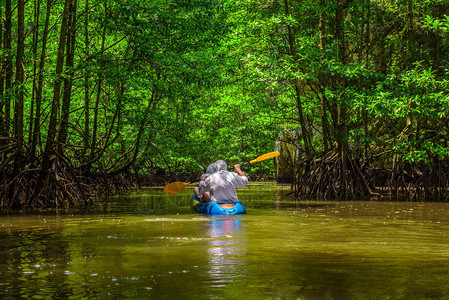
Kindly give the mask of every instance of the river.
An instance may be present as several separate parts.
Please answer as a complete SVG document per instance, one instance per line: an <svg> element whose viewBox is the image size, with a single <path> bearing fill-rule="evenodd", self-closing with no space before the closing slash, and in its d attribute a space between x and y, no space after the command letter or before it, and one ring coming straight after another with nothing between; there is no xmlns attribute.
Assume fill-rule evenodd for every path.
<svg viewBox="0 0 449 300"><path fill-rule="evenodd" d="M247 206L247 214L233 217L207 217L192 212L189 207L191 188L175 196L167 196L159 189L147 189L113 197L86 211L57 211L23 212L0 216L0 299L30 298L36 299L449 299L449 203L394 202L362 202L300 201L284 196L290 188L270 182L252 184L238 191L239 198Z"/></svg>

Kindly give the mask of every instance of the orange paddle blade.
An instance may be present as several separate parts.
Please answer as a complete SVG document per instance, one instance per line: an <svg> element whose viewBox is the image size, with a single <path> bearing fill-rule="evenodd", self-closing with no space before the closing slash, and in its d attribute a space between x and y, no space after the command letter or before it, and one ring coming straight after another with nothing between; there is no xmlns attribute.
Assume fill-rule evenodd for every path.
<svg viewBox="0 0 449 300"><path fill-rule="evenodd" d="M186 183L182 182L177 181L179 182L174 182L166 185L163 190L168 195L173 195L177 194L181 192L185 189L186 186L190 184L190 182Z"/></svg>
<svg viewBox="0 0 449 300"><path fill-rule="evenodd" d="M250 161L250 165L251 164L268 159L275 157L280 155L280 153L276 151L277 152L272 152L262 155L255 159Z"/></svg>

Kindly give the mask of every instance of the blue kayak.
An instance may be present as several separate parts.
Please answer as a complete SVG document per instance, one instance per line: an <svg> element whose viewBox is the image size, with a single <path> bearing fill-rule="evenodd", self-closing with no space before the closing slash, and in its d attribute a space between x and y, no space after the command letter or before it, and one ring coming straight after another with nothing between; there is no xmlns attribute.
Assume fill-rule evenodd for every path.
<svg viewBox="0 0 449 300"><path fill-rule="evenodd" d="M217 215L226 215L245 214L246 210L244 206L240 201L233 203L225 203L205 202L203 203L199 202L194 193L191 200L192 209L199 213L212 216Z"/></svg>

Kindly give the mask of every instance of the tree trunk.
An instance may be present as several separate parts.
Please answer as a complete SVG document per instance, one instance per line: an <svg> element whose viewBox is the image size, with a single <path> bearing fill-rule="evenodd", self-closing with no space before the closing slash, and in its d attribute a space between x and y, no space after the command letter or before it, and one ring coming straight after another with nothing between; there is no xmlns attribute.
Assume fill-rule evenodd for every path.
<svg viewBox="0 0 449 300"><path fill-rule="evenodd" d="M344 90L337 100L337 141L338 147L341 151L345 152L348 146L347 141L347 129L346 118L347 108L344 97ZM345 0L338 0L337 2L336 21L335 19L336 28L336 32L335 36L337 40L338 52L338 61L343 64L347 63L346 62L346 47L345 43L344 22L344 8ZM345 87L346 83L345 79L341 76L337 80L338 85L341 87Z"/></svg>
<svg viewBox="0 0 449 300"><path fill-rule="evenodd" d="M371 33L370 21L371 17L371 0L367 0L367 13L365 21L366 20L365 25L366 23L365 30L365 46L364 44L366 51L365 58L366 62L369 62L371 46L371 41L370 37Z"/></svg>
<svg viewBox="0 0 449 300"><path fill-rule="evenodd" d="M51 12L52 0L47 0L46 15L44 27L42 34L42 45L40 58L39 63L38 79L37 83L36 102L35 114L33 122L34 122L34 128L32 138L30 154L32 160L36 155L36 151L38 140L41 130L40 126L42 98L44 81L43 82L46 53L48 35L49 21Z"/></svg>
<svg viewBox="0 0 449 300"><path fill-rule="evenodd" d="M65 0L59 42L57 54L56 67L56 78L54 84L53 99L51 105L51 112L47 136L47 140L44 152L42 167L43 172L47 172L50 167L50 161L51 157L54 153L54 147L57 128L57 117L60 101L60 96L62 80L62 76L63 67L64 51L66 44L67 33L68 19L69 7L71 0Z"/></svg>
<svg viewBox="0 0 449 300"><path fill-rule="evenodd" d="M412 1L407 1L406 27L405 29L406 41L407 41L406 45L405 65L404 67L408 70L410 70L413 66L413 61L415 60L413 48L412 46L415 38L414 35L415 22L414 17L413 5Z"/></svg>
<svg viewBox="0 0 449 300"><path fill-rule="evenodd" d="M4 132L1 134L4 136L9 136L10 128L10 107L12 91L12 78L13 74L12 55L12 36L11 5L11 0L5 0L5 33L4 48L7 53L5 64L5 92L6 98L5 102L3 120L4 118Z"/></svg>
<svg viewBox="0 0 449 300"><path fill-rule="evenodd" d="M293 86L295 91L296 97L296 101L300 122L305 151L307 155L311 154L312 150L310 135L308 131L303 109L301 95L301 90L300 83L295 78L293 81ZM299 63L299 58L296 49L296 43L294 34L291 26L287 24L288 39L290 55L293 59L294 63ZM288 0L284 0L284 5L286 17L290 15L290 12Z"/></svg>
<svg viewBox="0 0 449 300"><path fill-rule="evenodd" d="M304 144L306 154L309 155L312 153L312 149L309 132L308 131L303 109L302 105L301 94L300 86L298 81L294 79L294 86L296 97L296 104L298 111L302 133L302 136Z"/></svg>
<svg viewBox="0 0 449 300"><path fill-rule="evenodd" d="M344 90L337 100L337 111L338 115L337 120L337 145L341 155L342 167L342 175L340 183L342 185L344 192L344 198L347 199L348 195L348 183L346 178L348 151L348 131L346 122L347 106L345 102ZM336 21L335 19L336 29L336 34L338 53L338 61L344 65L346 62L346 51L344 27L344 8L346 0L337 0ZM345 87L346 83L344 78L340 77L337 82L340 87Z"/></svg>
<svg viewBox="0 0 449 300"><path fill-rule="evenodd" d="M64 83L60 126L58 139L58 143L57 152L62 153L64 143L66 143L68 131L70 110L71 95L72 89L72 78L74 74L73 65L74 67L74 55L76 35L76 20L77 0L72 0L69 6L68 28L66 48L67 55L66 56L66 76L64 76Z"/></svg>
<svg viewBox="0 0 449 300"><path fill-rule="evenodd" d="M17 13L18 11L18 26L17 37L16 72L15 85L18 89L17 98L14 110L14 137L16 141L17 145L18 155L19 159L22 155L23 147L24 140L23 139L24 136L23 131L24 121L23 117L24 99L24 61L23 63L25 35L24 28L24 15L25 5L24 0L18 0ZM18 163L20 164L20 158Z"/></svg>
<svg viewBox="0 0 449 300"><path fill-rule="evenodd" d="M37 54L38 46L39 23L40 7L40 0L34 0L34 7L33 34L32 49L33 57L33 61L32 90L29 120L30 120L29 124L28 137L30 146L32 144L33 132L33 127L34 123L33 123L35 111L34 109L35 105L37 86L36 82L37 78L37 70L38 52Z"/></svg>
<svg viewBox="0 0 449 300"><path fill-rule="evenodd" d="M329 138L329 122L327 117L326 104L327 99L323 93L320 97L320 111L322 127L322 140L323 148L324 152L328 152L329 148L328 144L330 139ZM322 8L319 19L320 41L319 47L323 54L321 58L321 62L323 60L326 47L325 34L325 18L324 7L326 3L326 0L320 0L319 4Z"/></svg>
<svg viewBox="0 0 449 300"><path fill-rule="evenodd" d="M99 109L99 105L101 98L102 93L103 77L101 71L97 80L97 92L94 111L94 116L92 132L91 151L90 156L92 160L95 156L95 151L97 146L96 143L97 137L98 119ZM106 28L104 27L102 35L101 51L102 55L105 48ZM105 12L106 14L106 10L105 8Z"/></svg>
<svg viewBox="0 0 449 300"><path fill-rule="evenodd" d="M119 168L109 172L108 171L108 175L112 176L120 174L126 171L136 162L138 155L140 147L140 143L144 132L150 122L149 118L145 117L147 118L143 118L136 138L134 142L133 152L131 159L123 163L122 167ZM149 113L152 109L155 110L157 104L160 99L160 97L157 89L153 89L151 97L147 107L145 111L145 115L149 116ZM119 111L119 105L116 111L116 115L114 117L114 121L115 117ZM124 92L124 87L121 91ZM118 104L121 105L121 103Z"/></svg>
<svg viewBox="0 0 449 300"><path fill-rule="evenodd" d="M368 0L362 7L361 23L360 34L360 44L358 56L360 63L369 63L370 45L370 0ZM361 124L363 128L364 136L367 137L368 135L368 128L369 116L365 106L360 108L359 115L359 119ZM360 144L360 148L362 149L363 159L365 160L368 154L369 147L368 143L362 141ZM360 81L358 84L360 89L362 89L362 84Z"/></svg>
<svg viewBox="0 0 449 300"><path fill-rule="evenodd" d="M90 111L89 107L90 103L89 86L89 80L90 72L87 66L84 71L85 72L84 77L84 115L85 119L84 130L84 138L83 157L87 153L89 146L90 126L89 128L90 120ZM85 46L85 58L89 57L89 33L88 29L89 21L89 0L85 0L85 18L84 22Z"/></svg>
<svg viewBox="0 0 449 300"><path fill-rule="evenodd" d="M414 56L413 53L412 42L414 39L414 29L415 25L414 16L413 5L410 0L407 2L406 37L408 43L406 58L406 62L405 69L410 71L413 67ZM408 140L412 141L416 139L415 133L417 126L417 122L414 117L413 111L414 111L416 107L416 103L410 96L408 100L407 111L406 129L408 136Z"/></svg>
<svg viewBox="0 0 449 300"><path fill-rule="evenodd" d="M0 63L0 97L4 97L4 62L1 58ZM4 45L5 46L3 42L3 23L4 22L0 21L0 48L3 52ZM0 117L0 137L4 131L4 122L3 118ZM1 101L0 106L0 116L4 115L3 114L3 101ZM0 18L3 18L3 6L0 6ZM0 144L1 146L1 141Z"/></svg>

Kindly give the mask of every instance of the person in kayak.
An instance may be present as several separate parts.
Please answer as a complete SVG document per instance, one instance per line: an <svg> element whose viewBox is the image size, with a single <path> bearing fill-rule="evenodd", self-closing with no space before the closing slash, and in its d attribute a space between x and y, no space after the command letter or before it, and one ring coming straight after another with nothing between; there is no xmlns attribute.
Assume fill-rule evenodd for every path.
<svg viewBox="0 0 449 300"><path fill-rule="evenodd" d="M206 178L215 172L215 163L211 163L205 170L205 174L202 174L199 179L199 186L194 188L194 200L196 200L199 202L210 202L210 193L208 192L204 193L204 187Z"/></svg>
<svg viewBox="0 0 449 300"><path fill-rule="evenodd" d="M200 177L200 179L198 187L194 187L194 195L197 201L202 202L209 202L210 200L210 193L208 192L204 192L205 181L209 174L202 174Z"/></svg>
<svg viewBox="0 0 449 300"><path fill-rule="evenodd" d="M227 170L227 166L226 162L222 160L219 160L214 163L214 173L206 178L203 191L210 193L210 201L218 203L234 203L238 202L238 196L237 198L236 188L243 188L248 183L248 179L241 170L239 164L233 166L236 172L230 172ZM207 201L206 199L203 200Z"/></svg>

